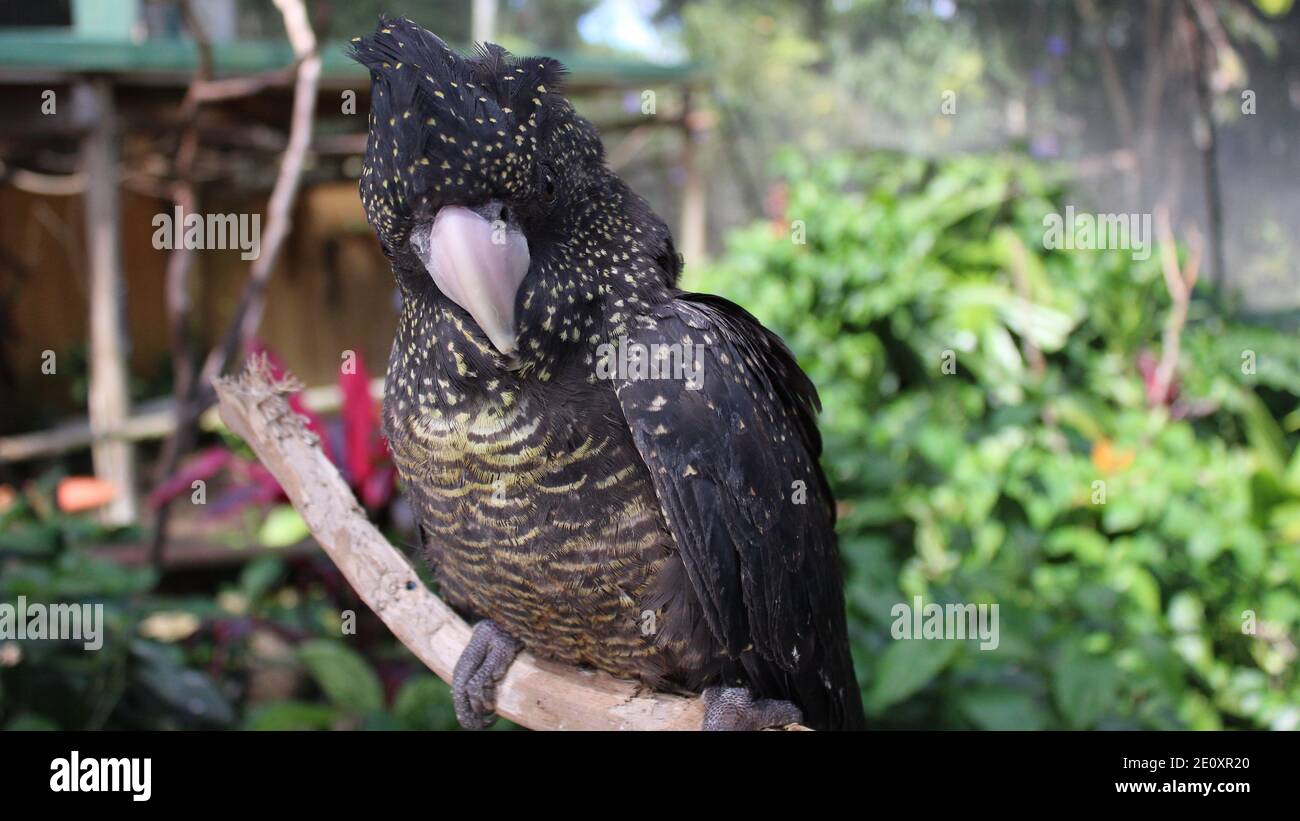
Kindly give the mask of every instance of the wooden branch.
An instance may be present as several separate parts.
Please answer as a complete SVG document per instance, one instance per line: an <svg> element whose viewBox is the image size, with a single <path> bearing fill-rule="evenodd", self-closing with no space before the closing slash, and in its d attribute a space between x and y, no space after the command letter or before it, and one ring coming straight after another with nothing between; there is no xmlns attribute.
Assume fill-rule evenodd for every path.
<svg viewBox="0 0 1300 821"><path fill-rule="evenodd" d="M289 139L268 203L265 238L261 245L259 256L253 261L249 278L224 339L210 353L203 366L200 383L209 385L241 350L245 350L258 329L265 307L265 290L277 258L291 227L292 211L311 138L321 67L317 41L301 0L273 0L283 18L287 36L294 51L297 67Z"/></svg>
<svg viewBox="0 0 1300 821"><path fill-rule="evenodd" d="M1155 213L1160 256L1165 283L1171 299L1171 308L1162 331L1162 353L1155 372L1154 382L1148 393L1149 403L1154 406L1167 404L1179 362L1182 331L1186 321L1190 301L1198 275L1201 258L1199 234L1192 233L1191 253L1183 269L1179 270L1168 208L1161 204Z"/></svg>
<svg viewBox="0 0 1300 821"><path fill-rule="evenodd" d="M172 436L167 440L156 470L156 484L161 484L173 472L182 455L192 447L197 435L194 426L210 399L209 387L239 350L245 349L259 326L265 307L265 290L280 251L290 230L292 213L310 141L321 65L317 42L301 0L273 0L281 13L295 57L295 88L288 143L268 201L265 237L224 338L208 353L197 380L185 328L188 317L188 275L193 253L187 249L174 250L168 268L168 304L173 338L178 422ZM203 84L210 80L212 72L210 47L187 2L185 8L201 57L181 111L187 122L178 162L177 204L194 206L193 167L198 144L197 113ZM161 568L171 502L157 510L153 540L156 563Z"/></svg>
<svg viewBox="0 0 1300 821"><path fill-rule="evenodd" d="M177 152L172 203L183 213L199 213L195 181L195 163L200 143L198 87L212 76L214 70L211 43L193 8L193 0L183 0L181 6L185 21L196 43L199 59L181 108L184 125ZM190 400L193 380L196 376L193 347L188 328L192 306L188 290L195 251L182 241L169 255L166 273L166 304L169 330L172 346L174 393L179 404ZM176 456L160 461L161 469L155 477L156 484L165 481L174 467Z"/></svg>
<svg viewBox="0 0 1300 821"><path fill-rule="evenodd" d="M71 196L84 194L86 190L86 175L80 171L69 174L47 174L9 166L0 160L0 180L22 191L43 196Z"/></svg>
<svg viewBox="0 0 1300 821"><path fill-rule="evenodd" d="M197 101L206 103L237 99L253 96L265 90L285 86L295 80L298 64L296 60L294 64L279 69L254 75L216 80L207 79L195 85L193 92Z"/></svg>
<svg viewBox="0 0 1300 821"><path fill-rule="evenodd" d="M179 415L184 421L166 441L154 471L153 484L155 489L167 481L175 470L182 455L191 449L197 436L192 423L199 411L193 407L198 401L195 389L196 365L189 325L191 318L190 279L195 253L188 243L181 243L169 253L165 277L166 308L171 347L174 396ZM198 123L200 106L196 88L213 75L212 50L205 30L194 13L193 0L182 0L181 7L186 24L196 44L199 59L181 108L184 125L177 152L172 200L179 213L199 213L194 173L200 138ZM156 511L151 550L154 566L161 572L171 511L171 499Z"/></svg>
<svg viewBox="0 0 1300 821"><path fill-rule="evenodd" d="M265 357L254 357L241 375L215 380L221 416L231 430L244 439L272 472L319 543L363 600L413 653L444 681L450 681L455 663L469 640L471 628L423 584L408 562L367 519L351 491L306 427L303 418L292 412L283 396L297 387L290 381L273 381ZM698 730L704 714L702 699L657 693L631 681L616 679L606 674L540 660L525 652L518 656L497 688L497 713L531 730Z"/></svg>
<svg viewBox="0 0 1300 821"><path fill-rule="evenodd" d="M1229 59L1236 61L1235 52L1218 14L1209 0L1191 0L1191 7L1195 14L1195 23L1213 47L1213 55L1216 66L1220 65ZM1221 92L1227 89L1228 82L1220 77L1220 83L1216 83L1216 91Z"/></svg>

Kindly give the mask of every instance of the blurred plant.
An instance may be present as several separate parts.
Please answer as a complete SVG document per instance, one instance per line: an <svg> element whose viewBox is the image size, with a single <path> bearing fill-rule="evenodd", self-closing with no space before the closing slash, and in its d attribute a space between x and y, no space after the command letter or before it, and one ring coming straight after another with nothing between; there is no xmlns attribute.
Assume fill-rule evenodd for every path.
<svg viewBox="0 0 1300 821"><path fill-rule="evenodd" d="M1149 402L1143 367L1158 350L1170 302L1157 253L1137 262L1129 252L1045 250L1043 215L1061 212L1069 198L1055 171L1016 157L956 156L939 161L883 154L862 158L838 154L815 162L790 151L778 163L786 187L784 215L733 233L725 260L693 276L689 286L730 295L782 333L821 390L827 468L837 494L855 653L869 711L877 726L1016 728L1300 728L1300 682L1295 663L1300 607L1300 352L1290 335L1266 327L1216 319L1199 295L1189 304L1175 384L1166 401ZM892 641L892 607L919 595L931 603L999 603L1001 643L995 651L962 641Z"/></svg>
<svg viewBox="0 0 1300 821"><path fill-rule="evenodd" d="M334 441L325 423L307 407L299 391L287 397L290 407L305 419L306 426L316 434L326 455L336 464L371 515L381 512L395 499L396 477L381 431L378 402L370 396L370 378L363 359L357 353L354 366L341 370L338 382L342 400L340 415L340 442ZM305 525L292 507L284 503L286 498L275 477L237 441L201 450L187 461L172 478L158 486L148 501L154 510L173 499L190 494L196 482L208 482L224 474L234 479L229 488L205 507L211 516L228 516L252 506L281 503L269 512L262 528L262 542L272 547L295 543L309 536ZM274 376L283 377L284 367L273 353L258 345L255 352L268 357Z"/></svg>
<svg viewBox="0 0 1300 821"><path fill-rule="evenodd" d="M51 474L14 501L0 516L0 601L12 605L22 596L32 603L74 602L103 605L102 649L87 652L81 641L29 640L0 641L0 726L6 729L203 728L230 726L235 718L230 702L211 678L187 666L176 649L141 637L136 629L143 607L139 597L153 587L157 577L149 568L129 568L86 551L85 544L113 536L88 519L61 512L55 499L58 476Z"/></svg>
<svg viewBox="0 0 1300 821"><path fill-rule="evenodd" d="M232 583L221 583L215 595L177 595L166 589L153 569L128 567L103 554L100 544L143 537L141 528L109 532L88 518L69 514L103 495L103 488L53 473L19 491L0 486L0 602L73 602L104 605L103 649L89 652L78 642L0 640L0 729L326 728L451 729L456 724L448 690L390 635L323 556L290 559L271 554L252 557ZM342 405L337 426L312 415L298 394L290 400L371 511L382 519L395 496L394 479L363 360L340 375ZM205 510L217 518L282 499L281 489L269 473L235 442L202 451L159 491L162 496L191 495L194 482L226 477L231 483ZM257 535L262 546L288 546L309 535L293 507L270 508Z"/></svg>
<svg viewBox="0 0 1300 821"><path fill-rule="evenodd" d="M124 538L139 541L142 530L108 532L88 519L63 513L55 503L59 476L51 474L19 494L5 494L0 519L0 603L14 604L22 595L30 602L103 604L102 649L88 651L80 641L0 640L0 729L209 729L243 727L258 729L455 729L449 690L404 649L356 597L339 572L322 556L292 559L266 554L250 560L232 581L219 583L214 594L178 595L159 588L157 573L150 567L129 567L101 554L96 545Z"/></svg>

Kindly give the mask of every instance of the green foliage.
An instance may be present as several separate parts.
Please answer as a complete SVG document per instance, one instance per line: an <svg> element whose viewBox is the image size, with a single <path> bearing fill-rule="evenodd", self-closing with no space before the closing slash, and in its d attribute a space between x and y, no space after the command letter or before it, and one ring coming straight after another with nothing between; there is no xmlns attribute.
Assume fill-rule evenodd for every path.
<svg viewBox="0 0 1300 821"><path fill-rule="evenodd" d="M298 655L306 664L330 700L336 707L349 712L362 714L380 709L382 705L382 687L378 678L361 656L341 643L322 639L308 642L298 648Z"/></svg>
<svg viewBox="0 0 1300 821"><path fill-rule="evenodd" d="M152 608L142 597L153 588L157 577L151 570L127 567L89 552L85 543L114 536L85 519L59 513L51 497L55 477L50 475L0 516L0 602L13 607L20 597L33 604L75 603L102 606L103 620L98 649L88 650L84 640L19 640L0 642L4 660L0 665L0 727L7 729L92 729L126 727L148 729L215 728L233 725L233 706L218 682L189 664L181 649L140 636L139 624ZM95 641L88 631L82 639Z"/></svg>
<svg viewBox="0 0 1300 821"><path fill-rule="evenodd" d="M51 499L57 476L52 474L35 485L0 516L0 603L15 605L21 596L30 604L78 603L103 606L103 621L97 643L87 631L82 640L8 640L0 643L0 727L7 729L96 729L128 726L143 729L193 729L230 726L234 719L233 708L220 686L200 670L189 668L181 650L139 636L139 621L150 611L140 598L155 585L156 577L149 569L130 568L88 552L84 543L113 536L84 518L61 514ZM86 640L101 646L87 651Z"/></svg>
<svg viewBox="0 0 1300 821"><path fill-rule="evenodd" d="M826 467L840 502L840 530L856 659L869 713L877 726L1012 728L1292 728L1300 726L1296 647L1300 616L1300 451L1297 445L1300 351L1293 337L1263 326L1220 321L1199 297L1190 306L1173 404L1152 403L1142 365L1157 362L1170 302L1156 252L1142 262L1127 251L1045 250L1043 219L1072 201L1052 170L1015 157L959 156L936 162L904 156L833 156L812 162L792 152L779 158L788 189L786 221L759 223L732 234L725 258L687 284L735 298L785 337L822 392ZM1000 643L982 651L977 641L912 641L891 639L892 607L916 596L928 602L999 604Z"/></svg>
<svg viewBox="0 0 1300 821"><path fill-rule="evenodd" d="M292 565L273 553L250 559L233 579L216 582L214 594L180 597L168 591L151 569L130 567L99 555L93 545L123 538L140 540L138 530L106 531L86 518L60 513L52 498L58 476L53 473L20 493L0 518L0 602L12 606L23 596L29 604L82 603L104 606L102 647L87 650L82 641L0 640L0 729L345 729L457 729L448 686L432 676L364 608L323 557L305 565ZM340 613L350 613L356 618L345 628ZM292 532L294 523L286 518L281 527Z"/></svg>

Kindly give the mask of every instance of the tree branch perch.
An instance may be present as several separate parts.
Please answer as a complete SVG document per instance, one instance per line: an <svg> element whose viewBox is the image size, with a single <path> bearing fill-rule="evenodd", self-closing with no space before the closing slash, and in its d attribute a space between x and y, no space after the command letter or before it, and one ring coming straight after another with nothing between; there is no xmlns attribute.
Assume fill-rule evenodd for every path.
<svg viewBox="0 0 1300 821"><path fill-rule="evenodd" d="M368 520L345 482L298 415L290 409L283 395L297 387L290 381L273 381L264 358L254 356L242 374L213 381L224 422L252 448L265 466L272 472L315 537L365 603L416 656L444 681L450 681L455 663L470 638L471 628L423 583L404 556L395 549ZM703 700L655 692L638 684L602 673L545 661L521 652L497 688L497 714L535 730L697 730L702 726Z"/></svg>

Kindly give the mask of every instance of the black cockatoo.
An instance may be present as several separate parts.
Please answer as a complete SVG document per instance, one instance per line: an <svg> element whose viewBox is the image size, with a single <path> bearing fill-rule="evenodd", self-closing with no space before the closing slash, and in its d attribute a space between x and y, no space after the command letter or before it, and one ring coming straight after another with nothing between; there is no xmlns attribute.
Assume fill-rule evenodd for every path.
<svg viewBox="0 0 1300 821"><path fill-rule="evenodd" d="M677 290L681 263L665 223L606 166L600 135L559 92L565 68L546 57L516 58L495 44L464 57L408 19L384 19L373 35L353 40L352 56L370 70L373 91L360 198L397 279L403 307L387 373L383 423L443 596L477 624L452 681L457 716L466 727L484 726L493 708L495 686L521 646L542 656L640 680L656 688L705 693L705 729L759 728L801 721L817 729L861 728L865 720L849 651L832 498L820 468L817 393L784 344L742 308L718 297Z"/></svg>

